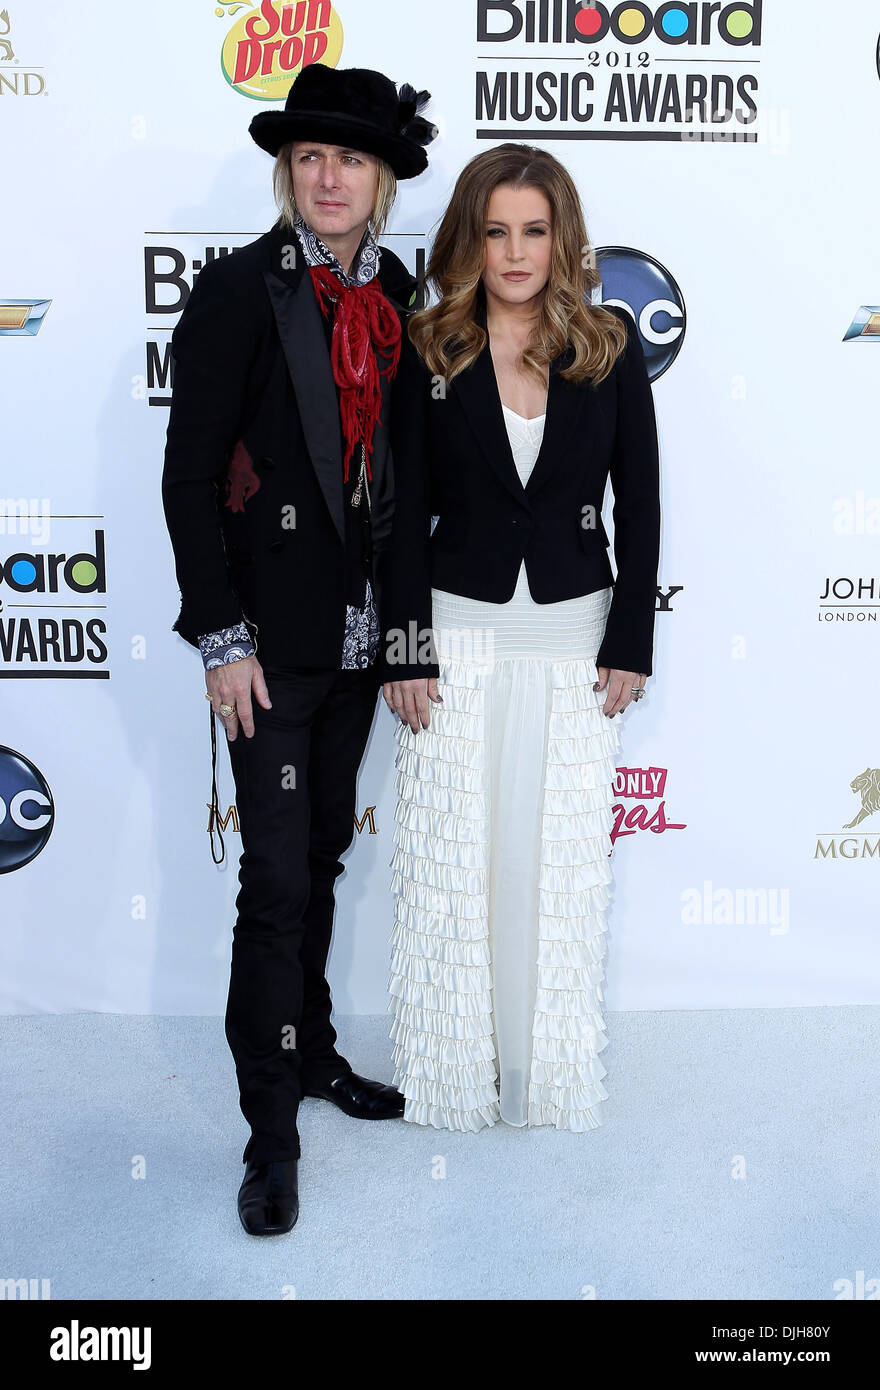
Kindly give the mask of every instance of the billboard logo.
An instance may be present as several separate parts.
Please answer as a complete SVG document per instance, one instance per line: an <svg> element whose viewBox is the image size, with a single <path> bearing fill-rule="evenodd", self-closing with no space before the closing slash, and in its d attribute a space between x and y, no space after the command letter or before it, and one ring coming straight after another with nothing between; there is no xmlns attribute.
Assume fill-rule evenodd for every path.
<svg viewBox="0 0 880 1390"><path fill-rule="evenodd" d="M475 98L476 138L499 140L598 140L754 144L760 139L758 98L762 11L761 0L752 3L664 3L653 7L635 0L614 5L585 0L478 0L477 43L488 47L478 55ZM505 44L516 45L506 57Z"/></svg>
<svg viewBox="0 0 880 1390"><path fill-rule="evenodd" d="M177 318L184 307L200 270L208 262L222 257L253 239L256 234L178 234L154 233L144 249L144 286L147 321L145 348L145 374L133 379L132 397L146 400L149 406L169 407L171 398L172 372L170 336Z"/></svg>
<svg viewBox="0 0 880 1390"><path fill-rule="evenodd" d="M106 619L107 574L104 529L94 529L94 548L75 552L37 549L0 552L0 678L62 677L69 678L109 679ZM50 521L78 522L80 518L71 515L53 518L47 508L27 533L20 528L18 515L10 532L29 534L31 548L49 543ZM73 616L62 616L70 609L93 610L97 616L87 618L79 611ZM3 527L10 509L7 500L3 504Z"/></svg>
<svg viewBox="0 0 880 1390"><path fill-rule="evenodd" d="M519 39L530 42L598 43L610 35L614 41L625 44L641 44L653 37L667 45L707 45L717 38L732 46L760 45L761 40L762 0L750 4L737 0L723 7L716 3L664 3L653 9L645 3L618 4L610 8L598 0L576 5L559 0L502 0L480 0L478 8L478 41L496 43ZM490 16L497 16L501 24L490 24Z"/></svg>

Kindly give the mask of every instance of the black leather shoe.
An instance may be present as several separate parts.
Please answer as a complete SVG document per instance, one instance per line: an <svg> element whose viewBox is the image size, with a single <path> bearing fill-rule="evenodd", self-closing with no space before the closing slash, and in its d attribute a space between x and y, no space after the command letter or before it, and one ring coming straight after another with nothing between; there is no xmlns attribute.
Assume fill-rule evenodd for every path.
<svg viewBox="0 0 880 1390"><path fill-rule="evenodd" d="M251 1235L264 1236L284 1234L290 1231L297 1221L299 1210L297 1170L298 1159L290 1159L259 1164L249 1160L238 1196L238 1212L245 1231Z"/></svg>
<svg viewBox="0 0 880 1390"><path fill-rule="evenodd" d="M346 1114L354 1118L382 1120L402 1117L406 1098L393 1087L363 1078L353 1073L345 1073L333 1081L321 1086L314 1086L305 1090L304 1095L329 1100Z"/></svg>

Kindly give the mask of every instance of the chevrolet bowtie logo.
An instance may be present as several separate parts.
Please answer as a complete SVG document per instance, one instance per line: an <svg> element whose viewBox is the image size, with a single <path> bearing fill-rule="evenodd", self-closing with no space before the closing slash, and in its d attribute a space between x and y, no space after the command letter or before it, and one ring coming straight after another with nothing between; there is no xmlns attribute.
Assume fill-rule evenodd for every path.
<svg viewBox="0 0 880 1390"><path fill-rule="evenodd" d="M0 299L0 336L35 336L38 331L52 300L42 300Z"/></svg>
<svg viewBox="0 0 880 1390"><path fill-rule="evenodd" d="M880 306L862 306L857 312L849 328L846 333L843 341L855 340L880 341Z"/></svg>

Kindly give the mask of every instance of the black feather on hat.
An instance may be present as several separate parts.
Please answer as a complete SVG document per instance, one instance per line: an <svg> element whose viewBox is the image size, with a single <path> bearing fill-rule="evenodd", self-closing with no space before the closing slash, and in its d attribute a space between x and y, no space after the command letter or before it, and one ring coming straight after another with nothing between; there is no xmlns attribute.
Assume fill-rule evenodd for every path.
<svg viewBox="0 0 880 1390"><path fill-rule="evenodd" d="M414 178L427 167L428 160L425 147L437 136L437 128L419 114L430 99L430 93L403 82L398 93L394 83L380 72L364 68L336 69L316 62L304 67L290 87L283 111L262 112L252 119L248 130L258 146L275 156L284 144L293 140L311 140L345 146L377 155L387 162L398 179Z"/></svg>

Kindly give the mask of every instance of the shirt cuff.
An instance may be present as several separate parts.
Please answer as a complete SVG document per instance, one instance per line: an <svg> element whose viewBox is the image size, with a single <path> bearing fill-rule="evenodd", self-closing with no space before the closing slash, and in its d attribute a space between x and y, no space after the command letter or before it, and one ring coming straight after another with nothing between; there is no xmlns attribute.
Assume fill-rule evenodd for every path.
<svg viewBox="0 0 880 1390"><path fill-rule="evenodd" d="M240 622L234 626L199 636L198 643L205 669L213 669L254 655L256 650L244 622Z"/></svg>

